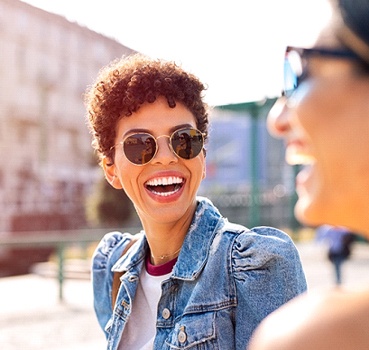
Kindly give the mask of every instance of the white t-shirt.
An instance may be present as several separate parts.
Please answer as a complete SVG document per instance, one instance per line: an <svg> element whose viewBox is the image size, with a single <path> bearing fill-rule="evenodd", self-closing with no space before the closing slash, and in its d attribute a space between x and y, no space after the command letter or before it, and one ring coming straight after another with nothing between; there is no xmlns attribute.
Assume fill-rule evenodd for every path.
<svg viewBox="0 0 369 350"><path fill-rule="evenodd" d="M153 350L153 344L156 333L157 308L161 295L161 283L170 277L172 269L175 263L176 259L175 259L170 262L159 266L154 266L147 262L145 262L152 274L148 273L148 269L144 267L141 273L135 298L132 307L132 312L125 327L118 349L121 350ZM170 273L160 274L164 271L165 273L169 269Z"/></svg>

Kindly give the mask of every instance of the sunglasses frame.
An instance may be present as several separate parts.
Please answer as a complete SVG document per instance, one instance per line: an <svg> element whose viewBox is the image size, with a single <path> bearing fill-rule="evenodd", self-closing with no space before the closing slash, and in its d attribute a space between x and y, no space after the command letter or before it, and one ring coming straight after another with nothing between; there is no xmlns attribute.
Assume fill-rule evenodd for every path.
<svg viewBox="0 0 369 350"><path fill-rule="evenodd" d="M303 63L305 59L312 56L333 57L345 59L352 59L361 61L361 58L354 52L344 48L325 48L321 47L311 48L304 48L291 46L287 46L285 53L285 57L284 76L284 88L281 95L290 98L297 89L302 80L298 79L304 75L304 66L302 63L301 71L300 75L294 74L296 85L291 89L286 89L286 77L288 76L286 73L286 63L289 62L288 57L292 52L296 52L300 59L300 62ZM291 63L288 63L288 67L290 68L290 71L294 73ZM288 75L291 76L291 73Z"/></svg>
<svg viewBox="0 0 369 350"><path fill-rule="evenodd" d="M132 164L138 166L143 166L149 164L155 157L157 153L159 148L157 140L161 138L165 137L169 139L168 143L171 150L175 156L182 159L189 160L196 158L204 149L204 146L206 134L202 132L196 128L190 127L181 128L176 130L170 135L159 135L158 137L154 137L152 134L145 132L138 132L131 134L127 135L124 139L117 144L111 147L111 149L115 148L119 145L122 145L123 154L128 161ZM127 156L124 147L125 142L128 138L134 135L148 135L148 137L145 142L145 143L150 136L155 142L156 148L155 146L155 151L151 158L148 162L144 163L136 163L131 161ZM186 158L182 157L178 154L177 154L173 148L172 143L173 138L176 133L180 134L182 130L182 132L189 131L196 131L197 135L201 135L202 144L200 150L197 155L191 158Z"/></svg>

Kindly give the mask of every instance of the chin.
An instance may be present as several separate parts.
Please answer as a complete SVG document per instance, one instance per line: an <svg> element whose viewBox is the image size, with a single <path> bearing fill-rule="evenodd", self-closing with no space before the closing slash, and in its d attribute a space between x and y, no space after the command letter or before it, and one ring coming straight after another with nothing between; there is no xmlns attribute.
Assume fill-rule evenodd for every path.
<svg viewBox="0 0 369 350"><path fill-rule="evenodd" d="M314 205L314 202L309 201L299 198L295 206L294 212L297 220L302 224L306 226L316 227L326 223L322 214L324 214L326 210L319 209L317 205Z"/></svg>

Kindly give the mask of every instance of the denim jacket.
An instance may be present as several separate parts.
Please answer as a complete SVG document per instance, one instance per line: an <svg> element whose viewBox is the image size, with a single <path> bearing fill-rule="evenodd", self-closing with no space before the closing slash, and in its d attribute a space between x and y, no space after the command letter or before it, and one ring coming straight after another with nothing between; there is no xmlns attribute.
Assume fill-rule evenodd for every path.
<svg viewBox="0 0 369 350"><path fill-rule="evenodd" d="M162 295L159 301L154 346L154 350L173 349L222 349L245 349L253 331L263 318L283 304L306 290L306 282L297 250L288 235L274 228L266 227L257 227L250 230L242 226L229 223L207 199L198 197L198 206L177 261L173 269L171 277L162 283ZM148 246L144 232L140 233L139 239L122 258L123 251L133 236L128 233L113 232L106 235L97 247L93 259L92 273L94 293L94 305L98 320L106 335L108 343L107 349L117 349L126 323L128 321ZM112 311L112 283L114 271L124 272L114 309Z"/></svg>

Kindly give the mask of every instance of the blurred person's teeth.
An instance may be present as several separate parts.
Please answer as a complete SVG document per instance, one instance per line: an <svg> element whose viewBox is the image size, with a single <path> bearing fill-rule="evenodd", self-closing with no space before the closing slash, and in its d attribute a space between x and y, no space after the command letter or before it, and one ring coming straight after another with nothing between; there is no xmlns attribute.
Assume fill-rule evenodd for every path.
<svg viewBox="0 0 369 350"><path fill-rule="evenodd" d="M297 165L302 164L302 165L306 164L307 165L312 164L315 162L315 158L313 156L299 153L289 152L287 150L286 155L286 160L288 164L293 165Z"/></svg>

